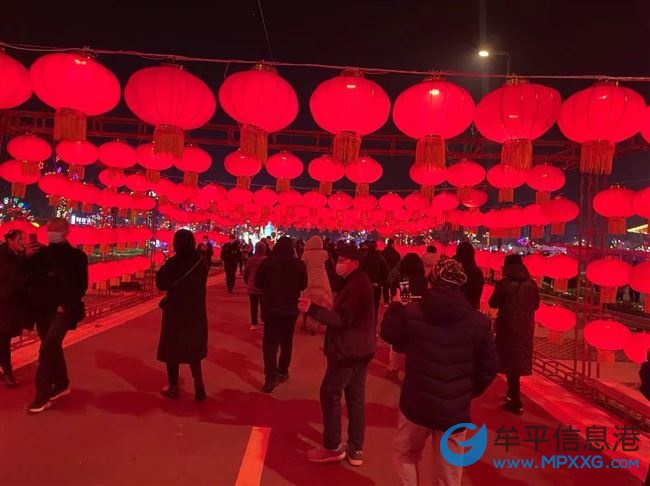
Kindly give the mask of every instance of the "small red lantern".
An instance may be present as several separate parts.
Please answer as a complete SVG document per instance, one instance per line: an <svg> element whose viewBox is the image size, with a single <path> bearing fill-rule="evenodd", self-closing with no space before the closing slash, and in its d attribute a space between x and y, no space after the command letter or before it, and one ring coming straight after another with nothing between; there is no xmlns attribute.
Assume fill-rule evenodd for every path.
<svg viewBox="0 0 650 486"><path fill-rule="evenodd" d="M212 164L212 157L207 151L195 145L190 144L185 147L183 151L183 155L181 159L174 162L175 166L180 170L184 172L184 184L195 187L199 184L198 183L199 174L208 171Z"/></svg>
<svg viewBox="0 0 650 486"><path fill-rule="evenodd" d="M542 208L551 221L551 234L556 235L561 235L565 233L565 228L566 224L578 217L580 210L579 206L574 202L560 196L557 196Z"/></svg>
<svg viewBox="0 0 650 486"><path fill-rule="evenodd" d="M198 128L207 123L215 113L216 107L215 97L208 85L199 78L184 70L182 66L164 65L142 69L132 74L127 83L124 92L125 101L130 110L144 122L155 126L153 145L153 154L158 155L165 155L177 160L182 159L184 147L184 131Z"/></svg>
<svg viewBox="0 0 650 486"><path fill-rule="evenodd" d="M536 281L539 287L541 287L543 277L545 273L545 267L547 259L542 254L538 253L534 253L529 255L524 256L522 260L532 278Z"/></svg>
<svg viewBox="0 0 650 486"><path fill-rule="evenodd" d="M133 167L136 163L136 154L135 149L126 143L119 140L115 140L103 144L99 146L98 157L101 162L109 168L108 170L112 173L112 177L116 180L120 180L120 175L124 178L124 169Z"/></svg>
<svg viewBox="0 0 650 486"><path fill-rule="evenodd" d="M129 189L137 194L142 194L147 192L151 187L150 183L142 173L137 173L126 176L125 180L125 184Z"/></svg>
<svg viewBox="0 0 650 486"><path fill-rule="evenodd" d="M589 281L600 286L600 304L609 304L616 303L617 288L628 284L632 266L628 263L612 257L607 257L595 260L588 264L586 268L586 276Z"/></svg>
<svg viewBox="0 0 650 486"><path fill-rule="evenodd" d="M485 191L473 189L469 190L469 194L464 197L461 197L461 203L465 206L472 209L476 210L487 203L488 199L488 195Z"/></svg>
<svg viewBox="0 0 650 486"><path fill-rule="evenodd" d="M458 196L459 198L468 197L472 187L478 185L485 179L486 171L480 164L469 160L462 160L448 168L447 182L457 188Z"/></svg>
<svg viewBox="0 0 650 486"><path fill-rule="evenodd" d="M567 99L562 106L558 121L559 128L568 139L582 144L580 164L580 171L584 173L603 174L611 175L615 143L625 140L639 131L646 107L643 97L631 89L617 85L617 83L605 81L574 94Z"/></svg>
<svg viewBox="0 0 650 486"><path fill-rule="evenodd" d="M632 289L645 295L644 313L650 313L650 261L647 261L634 266L630 272L629 284Z"/></svg>
<svg viewBox="0 0 650 486"><path fill-rule="evenodd" d="M63 140L56 145L56 154L60 159L69 164L69 174L70 178L76 177L83 180L85 174L85 167L95 162L98 157L98 150L96 146L90 142L86 141L79 141Z"/></svg>
<svg viewBox="0 0 650 486"><path fill-rule="evenodd" d="M156 150L154 144L150 143L139 145L135 150L135 157L138 164L146 169L146 176L149 181L156 184L160 179L160 172L168 169L172 167L175 161L174 157L162 153L156 154Z"/></svg>
<svg viewBox="0 0 650 486"><path fill-rule="evenodd" d="M328 155L324 155L314 159L309 163L308 168L309 176L320 183L319 188L320 192L326 196L331 194L333 189L333 183L344 177L345 173L345 168L342 163Z"/></svg>
<svg viewBox="0 0 650 486"><path fill-rule="evenodd" d="M523 216L525 223L531 226L530 237L534 239L539 239L544 237L544 226L552 223L550 216L545 212L543 207L539 204L532 204L523 208Z"/></svg>
<svg viewBox="0 0 650 486"><path fill-rule="evenodd" d="M398 195L392 192L390 192L385 194L380 197L378 203L380 208L386 212L386 217L387 221L391 222L395 218L395 214L398 210L402 209L404 202L402 198Z"/></svg>
<svg viewBox="0 0 650 486"><path fill-rule="evenodd" d="M104 169L98 174L98 178L100 182L109 188L116 189L125 185L127 178L123 172L119 171L115 172L108 169Z"/></svg>
<svg viewBox="0 0 650 486"><path fill-rule="evenodd" d="M491 185L499 190L498 195L498 202L514 202L514 189L524 184L527 179L527 172L513 167L507 166L502 163L496 165L487 171L487 179L490 184Z"/></svg>
<svg viewBox="0 0 650 486"><path fill-rule="evenodd" d="M476 109L475 124L479 132L488 139L504 144L501 153L501 165L518 170L527 170L531 168L533 150L531 141L541 136L550 129L555 122L559 114L561 106L561 99L559 93L554 89L519 78L514 78L507 81L506 85L491 92L482 98Z"/></svg>
<svg viewBox="0 0 650 486"><path fill-rule="evenodd" d="M253 202L255 206L255 211L259 210L259 219L261 224L266 224L269 216L271 207L275 205L278 201L278 197L277 193L267 188L262 188L253 193Z"/></svg>
<svg viewBox="0 0 650 486"><path fill-rule="evenodd" d="M61 197L68 192L68 189L71 183L70 179L58 174L47 174L38 179L38 187L48 196L49 206L56 206L59 204Z"/></svg>
<svg viewBox="0 0 650 486"><path fill-rule="evenodd" d="M360 195L364 196L369 194L369 184L373 183L379 180L383 174L383 168L376 160L368 156L361 156L354 162L350 164L345 168L346 176L348 179L356 184L356 195Z"/></svg>
<svg viewBox="0 0 650 486"><path fill-rule="evenodd" d="M304 166L301 160L293 154L287 151L282 151L266 159L266 169L269 174L277 179L276 188L277 192L285 192L290 190L291 180L300 176L304 170Z"/></svg>
<svg viewBox="0 0 650 486"><path fill-rule="evenodd" d="M593 207L595 212L608 219L608 234L613 235L624 235L627 229L626 222L626 218L633 216L635 214L634 205L634 201L636 193L632 190L617 186L598 192L594 197L593 202Z"/></svg>
<svg viewBox="0 0 650 486"><path fill-rule="evenodd" d="M250 189L250 179L261 170L262 164L259 159L257 159L245 154L241 149L239 149L227 155L224 160L224 167L227 172L237 178L237 187L243 189Z"/></svg>
<svg viewBox="0 0 650 486"><path fill-rule="evenodd" d="M568 288L568 280L577 276L578 274L578 261L574 258L564 254L560 253L547 258L547 262L546 275L554 279L553 284L553 289L559 292L566 292Z"/></svg>
<svg viewBox="0 0 650 486"><path fill-rule="evenodd" d="M549 341L558 344L562 344L563 333L575 328L577 319L575 313L559 305L541 305L535 315L535 320L550 331L549 337Z"/></svg>
<svg viewBox="0 0 650 486"><path fill-rule="evenodd" d="M415 165L431 165L442 169L445 164L445 140L459 135L468 128L474 116L475 106L471 96L468 91L461 87L441 79L430 78L403 91L396 99L393 110L393 120L398 129L408 136L417 140Z"/></svg>
<svg viewBox="0 0 650 486"><path fill-rule="evenodd" d="M269 133L276 132L291 124L298 114L298 102L296 94L291 85L277 73L276 69L267 65L259 64L249 70L237 72L229 76L219 88L219 100L225 112L242 125L240 139L240 147L243 153L264 163L267 158L267 138Z"/></svg>
<svg viewBox="0 0 650 486"><path fill-rule="evenodd" d="M39 164L50 158L52 154L52 149L49 143L45 140L34 135L29 134L16 137L10 140L7 146L7 150L14 159L21 161L23 165L22 170L27 175L32 175L39 174Z"/></svg>
<svg viewBox="0 0 650 486"><path fill-rule="evenodd" d="M584 328L584 335L585 341L598 349L598 361L601 363L614 363L615 359L614 351L622 349L625 343L631 334L630 330L624 325L618 321L606 319L592 321L586 324Z"/></svg>
<svg viewBox="0 0 650 486"><path fill-rule="evenodd" d="M11 183L11 193L12 197L16 197L24 199L27 185L36 183L39 179L41 173L31 174L23 174L22 162L15 160L10 160L1 164L0 165L0 177Z"/></svg>
<svg viewBox="0 0 650 486"><path fill-rule="evenodd" d="M533 167L528 173L526 182L528 186L537 191L536 194L536 203L544 205L550 201L550 195L552 191L558 190L564 186L566 179L563 171L556 167L546 164L541 164Z"/></svg>
<svg viewBox="0 0 650 486"><path fill-rule="evenodd" d="M390 111L390 101L385 91L375 82L365 78L359 70L349 69L344 71L338 76L322 82L313 92L310 99L310 109L315 122L323 129L335 135L333 146L333 157L345 165L356 161L359 157L359 151L361 143L361 137L380 129L387 121Z"/></svg>
<svg viewBox="0 0 650 486"><path fill-rule="evenodd" d="M647 355L650 348L650 333L633 333L624 341L623 350L626 356L632 361L637 364L641 364L647 360Z"/></svg>
<svg viewBox="0 0 650 486"><path fill-rule="evenodd" d="M6 53L0 50L0 109L7 109L16 107L27 101L32 96L32 88L28 70L22 64L6 54Z"/></svg>
<svg viewBox="0 0 650 486"><path fill-rule="evenodd" d="M457 208L460 203L460 200L457 195L450 192L443 192L433 197L432 201L431 206L438 209L443 213Z"/></svg>
<svg viewBox="0 0 650 486"><path fill-rule="evenodd" d="M421 186L421 191L424 196L430 199L433 197L435 186L443 183L447 178L447 168L438 168L432 165L414 164L409 170L409 175L412 180Z"/></svg>
<svg viewBox="0 0 650 486"><path fill-rule="evenodd" d="M634 198L633 205L635 213L639 216L646 219L650 220L650 187L647 187L637 192ZM650 234L650 221L648 221L648 226L645 233Z"/></svg>
<svg viewBox="0 0 650 486"><path fill-rule="evenodd" d="M108 112L119 103L121 91L119 81L113 73L86 53L76 53L65 52L44 55L35 61L30 70L30 76L34 92L43 102L56 110L53 136L54 140L86 141L86 117L99 115Z"/></svg>

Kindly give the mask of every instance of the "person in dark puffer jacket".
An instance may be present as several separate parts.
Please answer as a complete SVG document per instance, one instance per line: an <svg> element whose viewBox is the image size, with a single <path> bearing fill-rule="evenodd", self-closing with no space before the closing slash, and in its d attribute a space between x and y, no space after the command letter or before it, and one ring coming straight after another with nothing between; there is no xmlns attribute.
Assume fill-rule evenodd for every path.
<svg viewBox="0 0 650 486"><path fill-rule="evenodd" d="M471 422L470 407L472 399L480 396L495 378L497 369L496 350L487 319L472 307L459 288L467 279L461 264L452 259L440 259L434 270L431 290L425 292L421 301L402 305L397 294L387 312L381 325L381 337L391 345L404 347L406 354L406 370L400 397L400 413L397 435L394 442L396 468L402 484L417 484L419 462L428 436L432 435L435 465L434 484L461 484L462 468L451 465L441 455L439 445L445 431L456 424ZM462 448L456 443L465 439L466 429L460 429L450 435L448 446L451 451L462 454Z"/></svg>

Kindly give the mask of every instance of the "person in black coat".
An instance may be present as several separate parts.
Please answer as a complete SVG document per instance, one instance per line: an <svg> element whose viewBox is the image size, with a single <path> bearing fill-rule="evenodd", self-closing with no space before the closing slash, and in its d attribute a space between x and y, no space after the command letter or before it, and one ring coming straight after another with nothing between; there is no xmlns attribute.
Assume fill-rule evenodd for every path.
<svg viewBox="0 0 650 486"><path fill-rule="evenodd" d="M464 271L467 276L467 281L461 286L461 290L473 307L478 310L480 307L480 300L484 284L484 280L483 273L477 265L475 259L475 250L471 243L467 242L460 242L457 247L454 259L463 265Z"/></svg>
<svg viewBox="0 0 650 486"><path fill-rule="evenodd" d="M156 284L158 289L167 292L166 297L161 302L162 312L162 322L157 357L159 361L166 363L169 384L160 392L163 396L174 399L179 398L179 365L184 362L190 365L194 383L196 401L203 401L206 397L202 375L201 362L207 355L207 347L208 333L206 303L206 287L208 270L200 253L195 250L196 245L194 235L188 230L182 229L175 233L173 243L175 253L156 273Z"/></svg>
<svg viewBox="0 0 650 486"><path fill-rule="evenodd" d="M48 246L44 247L29 260L30 280L28 297L33 304L32 310L41 342L35 381L37 395L27 410L32 413L39 413L50 407L56 400L70 393L70 384L63 349L63 341L68 331L76 329L77 325L85 316L85 308L82 300L88 287L88 258L82 251L70 245L66 239L69 232L69 222L62 218L54 218L47 225Z"/></svg>
<svg viewBox="0 0 650 486"><path fill-rule="evenodd" d="M325 337L324 352L327 358L327 367L320 390L320 398L324 424L323 442L324 448L308 451L309 461L323 463L341 461L345 456L352 465L359 466L363 463L363 445L365 430L365 386L368 364L373 358L376 347L376 320L373 307L373 288L368 276L360 268L360 253L354 245L344 245L339 250L336 271L344 280L343 286L335 299L333 309L328 309L312 303L309 299L302 298L300 302L300 310L327 326ZM341 442L341 399L344 392L349 420L347 451Z"/></svg>
<svg viewBox="0 0 650 486"><path fill-rule="evenodd" d="M401 257L399 253L395 248L393 239L389 239L387 242L387 246L383 249L381 253L388 267L389 276L396 275L398 271L398 268ZM388 306L392 294L391 289L394 283L394 279L390 280L388 277L383 286L383 296L384 304Z"/></svg>
<svg viewBox="0 0 650 486"><path fill-rule="evenodd" d="M535 322L534 315L539 306L540 299L539 292L536 282L532 280L527 269L524 265L520 255L506 255L504 262L502 280L496 283L493 293L489 300L489 307L498 309L496 321L496 343L498 351L500 364L500 372L506 375L508 386L506 401L502 406L506 410L518 414L523 413L523 405L520 394L520 377L532 374L533 347Z"/></svg>
<svg viewBox="0 0 650 486"><path fill-rule="evenodd" d="M291 362L293 338L295 323L298 316L298 301L301 291L307 287L307 273L305 263L295 257L293 246L290 237L283 236L275 243L271 257L267 258L260 264L254 279L255 286L263 290L263 320L265 324L263 338L263 349L265 382L262 388L262 392L269 393L281 382L286 381L289 377L289 367ZM278 348L280 353L278 362Z"/></svg>
<svg viewBox="0 0 650 486"><path fill-rule="evenodd" d="M223 263L226 276L226 284L228 292L232 294L235 285L236 273L239 264L242 259L241 251L236 239L235 235L231 235L228 243L224 244L221 250L220 257Z"/></svg>
<svg viewBox="0 0 650 486"><path fill-rule="evenodd" d="M206 265L209 269L212 263L212 259L214 251L211 243L210 243L208 235L204 235L202 242L197 245L197 250L201 255L204 259Z"/></svg>
<svg viewBox="0 0 650 486"><path fill-rule="evenodd" d="M389 307L381 325L381 337L390 344L403 347L406 353L406 370L399 402L400 413L398 431L394 442L396 471L404 484L417 484L418 466L428 436L433 435L436 484L461 484L462 467L451 466L441 457L439 445L444 432L458 423L471 423L470 410L472 400L482 394L495 378L497 367L496 352L488 320L471 306L458 289L467 279L461 264L451 259L441 259L435 266L431 290L426 291L421 300L404 305L395 297L395 302ZM457 442L465 439L465 429L451 434L448 448L457 453L463 453Z"/></svg>
<svg viewBox="0 0 650 486"><path fill-rule="evenodd" d="M387 280L389 271L388 266L382 255L377 249L377 245L376 241L366 241L366 250L362 251L361 269L367 274L373 286L374 307L375 311L375 318L377 318L382 290L382 286Z"/></svg>
<svg viewBox="0 0 650 486"><path fill-rule="evenodd" d="M12 230L5 235L5 243L0 246L0 365L3 371L2 378L7 387L13 388L19 384L13 373L11 357L11 339L21 334L23 328L28 327L29 321L27 291L27 274L24 263L26 244L25 232L19 230Z"/></svg>

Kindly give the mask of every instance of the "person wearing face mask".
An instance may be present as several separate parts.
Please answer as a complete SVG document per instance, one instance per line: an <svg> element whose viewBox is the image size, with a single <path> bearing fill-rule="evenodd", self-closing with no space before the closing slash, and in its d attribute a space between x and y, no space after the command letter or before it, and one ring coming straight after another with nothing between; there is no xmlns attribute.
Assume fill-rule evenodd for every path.
<svg viewBox="0 0 650 486"><path fill-rule="evenodd" d="M235 284L236 274L237 268L241 259L241 252L239 246L236 242L237 241L235 235L230 235L229 242L223 245L220 256L223 263L226 276L226 284L228 292L232 294Z"/></svg>
<svg viewBox="0 0 650 486"><path fill-rule="evenodd" d="M88 261L86 255L80 250L70 245L66 238L69 232L69 223L64 218L54 218L48 223L47 230L48 245L30 259L30 268L32 272L32 280L29 291L29 299L33 304L38 333L41 341L35 382L37 395L27 410L32 413L39 413L50 407L56 400L70 393L70 385L62 345L67 331L75 329L86 313L82 299L88 287Z"/></svg>
<svg viewBox="0 0 650 486"><path fill-rule="evenodd" d="M197 244L197 250L204 260L208 270L211 266L213 253L214 253L212 244L210 243L208 235L204 235L201 243Z"/></svg>
<svg viewBox="0 0 650 486"><path fill-rule="evenodd" d="M26 291L27 287L27 273L25 269L26 236L23 231L16 229L8 232L5 236L5 243L0 245L0 363L2 369L2 379L7 387L12 388L18 386L18 382L13 373L11 358L11 339L21 334L23 328L28 327L28 303Z"/></svg>
<svg viewBox="0 0 650 486"><path fill-rule="evenodd" d="M340 247L335 272L344 279L343 286L337 295L332 310L312 303L308 298L301 298L298 309L327 326L325 337L324 352L327 359L327 366L320 390L320 399L324 422L323 447L308 452L308 459L313 462L322 463L337 462L347 457L348 463L360 467L363 463L363 445L365 429L365 386L368 364L373 358L376 346L376 322L374 308L373 286L366 273L360 269L360 252L355 245L348 244ZM347 449L341 439L341 399L344 392L349 420Z"/></svg>

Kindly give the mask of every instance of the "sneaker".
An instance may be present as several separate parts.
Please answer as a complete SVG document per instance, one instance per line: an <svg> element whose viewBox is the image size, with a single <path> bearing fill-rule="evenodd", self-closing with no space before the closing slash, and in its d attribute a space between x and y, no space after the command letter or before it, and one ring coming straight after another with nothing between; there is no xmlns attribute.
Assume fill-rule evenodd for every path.
<svg viewBox="0 0 650 486"><path fill-rule="evenodd" d="M507 411L516 415L523 415L523 407L521 406L517 406L513 405L511 401L508 401L502 405L501 408L506 411Z"/></svg>
<svg viewBox="0 0 650 486"><path fill-rule="evenodd" d="M251 324L249 329L252 330L257 330L258 328L259 327L255 324Z"/></svg>
<svg viewBox="0 0 650 486"><path fill-rule="evenodd" d="M359 450L355 451L347 451L346 454L346 458L349 464L358 467L363 465L363 451Z"/></svg>
<svg viewBox="0 0 650 486"><path fill-rule="evenodd" d="M68 384L67 386L63 387L54 387L54 388L50 397L50 400L53 401L70 394L70 385Z"/></svg>
<svg viewBox="0 0 650 486"><path fill-rule="evenodd" d="M47 399L36 399L28 406L28 412L35 414L40 413L52 406L52 402Z"/></svg>
<svg viewBox="0 0 650 486"><path fill-rule="evenodd" d="M279 385L279 381L277 379L276 381L268 382L265 383L262 388L261 391L265 393L270 393Z"/></svg>
<svg viewBox="0 0 650 486"><path fill-rule="evenodd" d="M164 397L172 399L178 399L180 398L180 394L178 388L174 387L167 386L160 391L160 394Z"/></svg>
<svg viewBox="0 0 650 486"><path fill-rule="evenodd" d="M286 382L289 378L289 374L287 373L279 373L278 376L278 381L281 383Z"/></svg>
<svg viewBox="0 0 650 486"><path fill-rule="evenodd" d="M310 450L307 454L307 458L310 462L321 463L330 463L339 462L345 458L346 454L344 446L341 443L338 448L334 449L318 448Z"/></svg>

